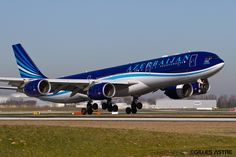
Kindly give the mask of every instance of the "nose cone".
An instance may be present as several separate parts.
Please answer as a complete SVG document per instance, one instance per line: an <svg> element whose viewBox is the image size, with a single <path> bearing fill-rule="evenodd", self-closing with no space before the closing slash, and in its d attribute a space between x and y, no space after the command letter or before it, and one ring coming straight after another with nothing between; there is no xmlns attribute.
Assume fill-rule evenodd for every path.
<svg viewBox="0 0 236 157"><path fill-rule="evenodd" d="M225 63L224 62L221 58L219 58L219 62L218 67L220 71L224 66Z"/></svg>
<svg viewBox="0 0 236 157"><path fill-rule="evenodd" d="M224 63L224 60L221 58L219 58L219 62Z"/></svg>
<svg viewBox="0 0 236 157"><path fill-rule="evenodd" d="M219 58L219 62L223 64L224 66L224 60L221 58Z"/></svg>

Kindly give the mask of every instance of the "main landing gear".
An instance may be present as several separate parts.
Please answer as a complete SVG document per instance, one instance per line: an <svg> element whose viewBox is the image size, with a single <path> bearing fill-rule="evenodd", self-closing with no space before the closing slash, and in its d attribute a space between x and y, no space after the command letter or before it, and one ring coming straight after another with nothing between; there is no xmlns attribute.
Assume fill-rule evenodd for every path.
<svg viewBox="0 0 236 157"><path fill-rule="evenodd" d="M131 104L131 107L127 107L126 109L126 113L128 114L132 114L130 113L135 114L138 112L136 111L142 109L142 105L143 106L141 102L138 102L138 97L133 97L133 100Z"/></svg>
<svg viewBox="0 0 236 157"><path fill-rule="evenodd" d="M142 109L143 106L141 102L138 102L138 97L133 97L133 100L131 104L131 107L127 107L126 109L126 113L129 114L136 114L138 110ZM89 101L86 108L82 108L81 110L81 114L84 115L89 114L90 116L93 112L93 111L98 109L98 105L97 103L93 103L92 105L92 101ZM118 110L118 106L114 104L112 104L112 100L111 99L107 99L107 102L102 103L102 109L104 110L108 110L110 112L117 112Z"/></svg>
<svg viewBox="0 0 236 157"><path fill-rule="evenodd" d="M102 109L104 110L108 110L110 112L117 112L118 110L118 106L117 105L113 105L111 99L108 99L106 103L104 103L106 102L102 103Z"/></svg>
<svg viewBox="0 0 236 157"><path fill-rule="evenodd" d="M87 103L87 107L86 108L82 108L81 110L81 114L84 115L89 114L90 116L93 112L93 111L98 109L98 104L97 103L93 103L92 105L92 101L90 101Z"/></svg>
<svg viewBox="0 0 236 157"><path fill-rule="evenodd" d="M93 112L93 111L98 109L98 105L97 103L93 103L92 105L92 101L90 101L87 103L87 107L86 108L82 108L81 110L81 114L84 115L89 114L90 116ZM108 99L106 103L104 103L106 102L102 103L102 109L104 110L108 110L110 112L116 112L118 111L118 107L117 105L113 105L111 99Z"/></svg>

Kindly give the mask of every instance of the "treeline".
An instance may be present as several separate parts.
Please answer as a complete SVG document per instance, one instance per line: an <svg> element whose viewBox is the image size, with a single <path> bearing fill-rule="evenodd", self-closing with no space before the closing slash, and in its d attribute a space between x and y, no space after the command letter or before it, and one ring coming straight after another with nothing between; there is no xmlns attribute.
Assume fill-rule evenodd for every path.
<svg viewBox="0 0 236 157"><path fill-rule="evenodd" d="M212 94L205 94L201 95L195 95L188 98L186 99L197 100L217 100L217 96Z"/></svg>
<svg viewBox="0 0 236 157"><path fill-rule="evenodd" d="M220 108L232 108L236 107L236 96L234 95L229 96L225 95L221 96L217 99L217 107Z"/></svg>

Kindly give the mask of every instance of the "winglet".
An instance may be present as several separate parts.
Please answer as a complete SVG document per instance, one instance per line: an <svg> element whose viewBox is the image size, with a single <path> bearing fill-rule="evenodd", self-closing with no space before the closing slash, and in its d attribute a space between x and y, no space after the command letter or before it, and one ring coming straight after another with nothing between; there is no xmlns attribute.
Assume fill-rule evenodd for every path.
<svg viewBox="0 0 236 157"><path fill-rule="evenodd" d="M14 44L16 45L12 45L12 46L15 56L19 71L22 78L46 78L46 76L42 74L40 70L38 68L34 63L27 53L21 45L22 44Z"/></svg>

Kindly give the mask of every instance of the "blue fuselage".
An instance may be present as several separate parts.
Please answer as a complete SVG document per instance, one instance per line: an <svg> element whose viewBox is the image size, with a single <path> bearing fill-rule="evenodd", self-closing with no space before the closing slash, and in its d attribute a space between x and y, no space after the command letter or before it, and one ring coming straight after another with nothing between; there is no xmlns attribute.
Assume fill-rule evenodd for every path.
<svg viewBox="0 0 236 157"><path fill-rule="evenodd" d="M77 74L59 78L60 79L77 79L98 80L110 82L115 81L135 82L135 85L125 86L116 86L116 92L115 97L134 96L140 96L159 89L164 89L173 86L195 82L201 79L206 79L212 76L218 72L222 69L224 65L224 61L219 57L215 54L210 52L197 51L195 52L191 52L162 57L160 58L138 62L94 71ZM56 102L78 102L88 100L89 98L86 93L79 93L72 97L70 96L71 92L63 90L55 94L50 94L46 96L40 97L42 100L46 100Z"/></svg>
<svg viewBox="0 0 236 157"><path fill-rule="evenodd" d="M117 76L117 74L132 73L138 73L136 72L145 73L166 73L164 74L171 73L183 73L196 71L206 69L215 65L222 63L224 63L224 61L215 54L210 52L197 51L195 52L191 52L185 53L169 56L167 56L160 58L149 60L133 63L128 64L99 70L73 75L62 77L64 79L98 79L106 77L110 80L112 79L116 79L121 78Z"/></svg>

